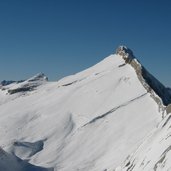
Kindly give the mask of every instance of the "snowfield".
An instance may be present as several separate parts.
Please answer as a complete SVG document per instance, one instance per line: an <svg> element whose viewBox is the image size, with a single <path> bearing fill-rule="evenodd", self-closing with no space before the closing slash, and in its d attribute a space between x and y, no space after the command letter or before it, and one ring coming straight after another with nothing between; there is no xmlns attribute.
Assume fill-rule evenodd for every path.
<svg viewBox="0 0 171 171"><path fill-rule="evenodd" d="M55 82L48 82L47 77L41 73L27 80L20 82L15 82L1 87L0 92L0 145L2 149L0 151L0 171L112 171L117 170L130 171L141 171L162 170L167 171L171 162L170 146L169 127L171 123L169 115L166 115L163 120L163 112L151 95L141 83L134 68L130 64L125 62L125 60L121 54L112 54L99 63L79 73L64 78ZM161 153L167 148L167 152ZM163 161L166 162L162 166ZM163 127L162 124L166 123ZM166 136L168 140L165 140Z"/></svg>

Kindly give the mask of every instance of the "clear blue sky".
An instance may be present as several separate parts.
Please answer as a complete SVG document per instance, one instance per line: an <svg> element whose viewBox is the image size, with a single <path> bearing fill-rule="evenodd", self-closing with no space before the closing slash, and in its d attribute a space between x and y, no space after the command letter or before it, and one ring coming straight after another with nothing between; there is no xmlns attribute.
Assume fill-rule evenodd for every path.
<svg viewBox="0 0 171 171"><path fill-rule="evenodd" d="M166 85L171 87L171 0L0 0L0 80L7 79L17 80L27 78L39 72L43 72L52 80L56 80L62 77L82 70L96 63L115 51L118 45L124 44L132 49L134 53L149 71Z"/></svg>

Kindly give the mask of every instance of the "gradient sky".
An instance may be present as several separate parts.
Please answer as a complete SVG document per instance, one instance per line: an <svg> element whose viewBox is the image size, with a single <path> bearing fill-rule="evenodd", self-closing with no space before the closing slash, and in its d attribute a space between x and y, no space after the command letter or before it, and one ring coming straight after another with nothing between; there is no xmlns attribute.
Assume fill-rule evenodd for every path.
<svg viewBox="0 0 171 171"><path fill-rule="evenodd" d="M167 86L171 86L171 0L0 0L0 80L18 80L27 78L39 72L43 72L48 76L50 80L57 80L62 77L82 70L98 62L115 51L118 45L125 45L133 50L135 55L151 73Z"/></svg>

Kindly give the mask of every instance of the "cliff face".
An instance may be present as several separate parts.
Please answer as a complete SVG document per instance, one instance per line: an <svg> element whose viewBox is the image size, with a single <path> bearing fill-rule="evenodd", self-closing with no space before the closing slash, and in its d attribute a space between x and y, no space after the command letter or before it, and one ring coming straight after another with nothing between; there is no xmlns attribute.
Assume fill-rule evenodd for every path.
<svg viewBox="0 0 171 171"><path fill-rule="evenodd" d="M125 64L129 64L134 68L138 78L146 90L150 93L152 98L155 100L159 107L159 109L163 111L163 115L164 114L166 110L167 114L170 110L169 104L171 104L171 94L168 88L167 88L160 82L147 71L135 57L132 51L128 48L124 46L120 46L116 51L116 54L120 55L125 61Z"/></svg>

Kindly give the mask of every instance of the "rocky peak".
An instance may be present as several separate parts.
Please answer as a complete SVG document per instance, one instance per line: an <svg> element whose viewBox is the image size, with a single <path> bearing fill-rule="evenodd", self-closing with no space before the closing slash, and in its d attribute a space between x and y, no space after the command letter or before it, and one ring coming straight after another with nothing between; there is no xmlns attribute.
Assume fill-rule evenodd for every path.
<svg viewBox="0 0 171 171"><path fill-rule="evenodd" d="M47 82L48 81L48 77L44 76L46 75L42 73L39 73L29 79L25 80L26 81L14 82L15 84L10 85L5 87L5 88L2 89L4 90L8 90L6 91L10 94L21 93L23 93L35 90L37 87ZM4 83L6 83L5 81Z"/></svg>
<svg viewBox="0 0 171 171"><path fill-rule="evenodd" d="M41 81L48 81L48 77L45 77L47 76L43 73L39 73L27 80L28 82Z"/></svg>
<svg viewBox="0 0 171 171"><path fill-rule="evenodd" d="M152 98L155 100L159 107L160 110L161 108L163 112L164 112L168 105L171 104L171 94L167 88L159 81L147 71L143 65L136 59L131 49L130 49L125 46L119 46L116 51L116 54L121 56L125 61L125 64L130 64L134 69L136 73L138 78L146 90L150 93ZM170 111L170 107L166 112Z"/></svg>
<svg viewBox="0 0 171 171"><path fill-rule="evenodd" d="M116 54L120 55L120 57L121 55L123 59L127 61L125 62L129 62L128 63L132 61L132 59L134 59L135 58L132 50L128 48L125 46L119 46L116 51Z"/></svg>

